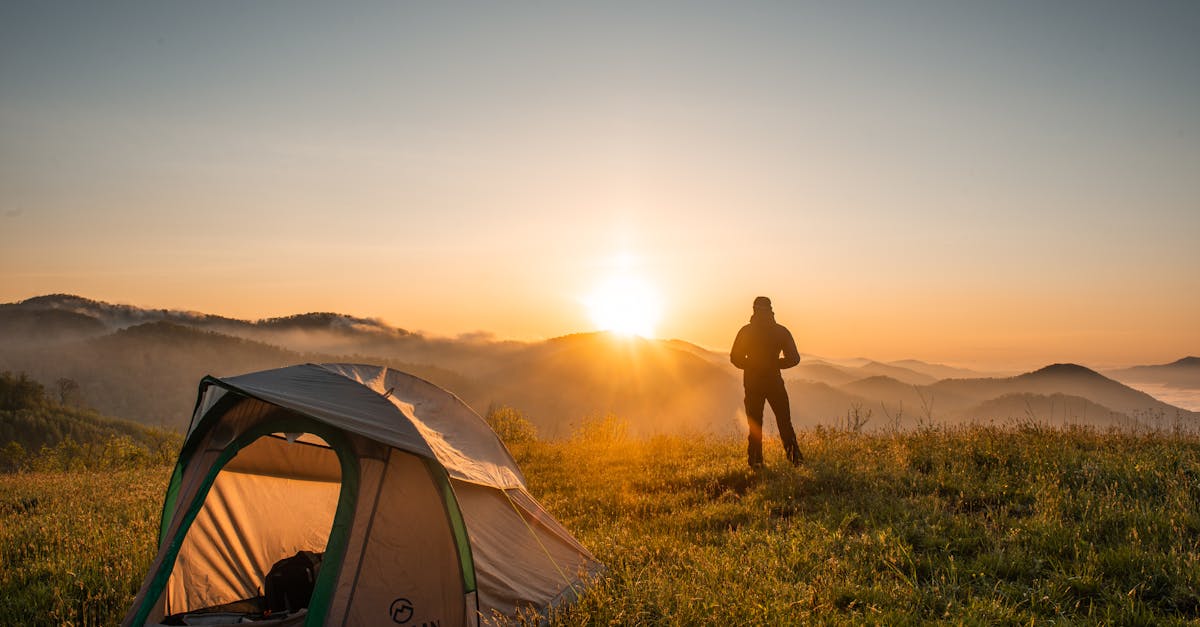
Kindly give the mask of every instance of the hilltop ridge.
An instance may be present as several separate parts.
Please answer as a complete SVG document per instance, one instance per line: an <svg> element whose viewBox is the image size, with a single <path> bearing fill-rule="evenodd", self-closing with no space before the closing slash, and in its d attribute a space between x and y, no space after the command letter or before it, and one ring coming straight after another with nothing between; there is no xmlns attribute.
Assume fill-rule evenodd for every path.
<svg viewBox="0 0 1200 627"><path fill-rule="evenodd" d="M637 434L677 432L736 433L743 429L740 374L724 354L681 340L658 340L599 332L574 333L537 342L500 341L488 338L429 338L373 318L318 311L246 322L197 312L177 312L111 304L61 293L0 305L0 369L27 373L48 385L63 377L79 382L81 399L104 413L154 425L181 426L191 409L197 381L206 374L223 376L305 362L348 361L374 363L404 369L449 389L481 412L494 405L516 406L548 437L566 436L583 420L610 412L627 418ZM850 411L871 416L866 428L903 427L934 421L949 423L1027 419L1031 413L1058 422L1085 421L1102 424L1138 425L1157 415L1200 423L1200 415L1163 402L1080 364L1058 363L1015 376L980 376L972 371L914 360L882 362L864 358L833 363L810 355L785 376L792 399L793 422L800 428L842 422ZM1193 357L1169 365L1135 370L1147 377L1167 366L1171 372L1192 367Z"/></svg>

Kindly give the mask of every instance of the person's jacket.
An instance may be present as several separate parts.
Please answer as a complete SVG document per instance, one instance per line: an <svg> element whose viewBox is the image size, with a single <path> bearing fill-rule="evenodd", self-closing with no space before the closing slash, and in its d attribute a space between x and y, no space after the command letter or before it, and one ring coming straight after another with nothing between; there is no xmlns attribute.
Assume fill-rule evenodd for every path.
<svg viewBox="0 0 1200 627"><path fill-rule="evenodd" d="M731 362L738 368L744 370L744 380L749 381L757 381L780 378L780 370L793 367L800 362L800 356L790 331L785 327L775 322L773 313L754 313L750 322L739 330L730 353Z"/></svg>

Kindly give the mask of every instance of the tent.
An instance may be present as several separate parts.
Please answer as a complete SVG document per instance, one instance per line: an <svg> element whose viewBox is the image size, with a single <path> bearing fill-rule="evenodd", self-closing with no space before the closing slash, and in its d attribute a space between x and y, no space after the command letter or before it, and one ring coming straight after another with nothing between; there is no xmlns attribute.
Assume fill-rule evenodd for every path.
<svg viewBox="0 0 1200 627"><path fill-rule="evenodd" d="M525 607L540 611L571 600L602 565L529 495L523 476L507 449L484 421L457 397L426 381L395 370L356 364L307 364L225 378L204 377L186 438L164 500L158 553L123 625L228 624L252 620L285 625L475 625L514 616ZM280 611L264 610L264 581L285 559L303 553L320 559L307 573L312 594Z"/></svg>

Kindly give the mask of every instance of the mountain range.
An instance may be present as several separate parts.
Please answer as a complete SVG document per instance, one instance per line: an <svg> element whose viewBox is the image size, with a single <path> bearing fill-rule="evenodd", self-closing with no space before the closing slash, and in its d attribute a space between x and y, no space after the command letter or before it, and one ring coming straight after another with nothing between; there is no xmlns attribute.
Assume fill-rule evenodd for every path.
<svg viewBox="0 0 1200 627"><path fill-rule="evenodd" d="M411 372L449 389L481 412L502 404L520 409L546 437L566 437L586 419L612 413L627 420L635 434L678 432L731 434L742 430L740 375L725 355L681 340L653 340L602 333L581 333L535 342L498 341L485 338L431 338L372 319L332 313L313 313L251 321L197 313L116 305L60 293L0 305L0 371L25 372L53 390L58 380L72 380L73 402L156 427L185 428L202 375L223 376L303 362L350 361L381 364ZM884 363L867 359L838 360L806 355L800 366L785 372L797 427L865 422L867 429L984 421L1031 421L1055 425L1079 423L1126 428L1200 425L1200 414L1169 404L1124 384L1191 385L1188 375L1200 360L1193 356L1168 364L1101 373L1075 364L1057 364L1012 377L911 360Z"/></svg>
<svg viewBox="0 0 1200 627"><path fill-rule="evenodd" d="M1139 383L1160 384L1175 388L1194 389L1200 389L1200 357L1189 356L1168 364L1141 366L1136 366L1124 369L1106 371L1107 375L1122 381Z"/></svg>

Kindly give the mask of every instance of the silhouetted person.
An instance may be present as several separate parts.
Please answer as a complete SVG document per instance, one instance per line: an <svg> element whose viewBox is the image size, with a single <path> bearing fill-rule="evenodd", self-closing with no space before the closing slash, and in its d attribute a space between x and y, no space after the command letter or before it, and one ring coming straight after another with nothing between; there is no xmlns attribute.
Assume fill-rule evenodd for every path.
<svg viewBox="0 0 1200 627"><path fill-rule="evenodd" d="M793 338L787 328L775 322L770 300L765 296L755 298L750 323L742 327L736 337L730 355L733 364L744 371L745 408L748 420L749 432L748 458L751 468L762 466L762 428L764 404L770 403L788 459L792 464L799 464L802 458L790 417L789 401L780 370L798 365L800 357Z"/></svg>

